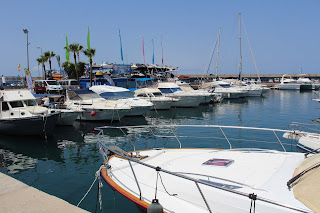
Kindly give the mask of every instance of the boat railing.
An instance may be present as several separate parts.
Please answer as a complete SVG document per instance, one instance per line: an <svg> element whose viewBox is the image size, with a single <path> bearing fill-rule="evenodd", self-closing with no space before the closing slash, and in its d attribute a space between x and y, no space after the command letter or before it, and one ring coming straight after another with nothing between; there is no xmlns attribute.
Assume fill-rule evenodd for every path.
<svg viewBox="0 0 320 213"><path fill-rule="evenodd" d="M126 134L124 129L138 129L142 128L147 130L150 133L156 138L160 138L175 139L178 144L179 149L183 147L183 142L180 140L187 139L211 139L224 140L227 144L229 149L233 149L236 147L232 145L232 141L242 142L243 143L248 142L258 144L256 143L269 144L280 144L282 151L287 151L286 147L292 148L292 139L289 144L288 142L283 142L279 136L279 134L290 133L295 133L295 130L286 130L266 128L247 127L239 126L234 126L212 125L142 125L140 126L104 126L95 128L95 130L100 131L104 129L109 129L120 130L125 137ZM263 140L258 140L253 138L249 139L241 138L235 138L227 136L226 131L230 130L250 130L254 131L267 132L271 134L267 136L269 137L273 135L275 140L271 141ZM211 128L217 130L217 135L211 136L198 136L190 135L184 136L177 133L175 129L180 127L203 128ZM162 131L162 134L157 133L155 130L160 128L167 130L165 134ZM134 143L130 139L130 143L133 147L133 151L135 151L136 147ZM251 135L257 135L260 133L255 133ZM302 130L301 133L305 133ZM136 132L139 133L139 131Z"/></svg>
<svg viewBox="0 0 320 213"><path fill-rule="evenodd" d="M261 197L260 197L253 193L247 193L239 191L229 188L213 184L208 181L206 181L187 176L182 173L172 172L168 170L163 169L158 166L154 166L141 161L139 152L136 152L136 155L126 153L119 148L115 146L107 146L103 141L103 128L113 128L117 129L125 127L107 127L101 127L94 129L99 131L97 135L100 153L102 154L106 168L111 168L108 164L108 160L110 156L116 155L124 159L128 160L129 164L139 191L140 201L143 197L143 192L142 192L133 167L131 162L133 162L155 170L157 173L157 178L159 172L165 173L185 180L192 181L196 186L200 195L202 198L209 212L212 212L211 208L208 203L206 198L199 185L204 185L220 190L246 197L253 201L258 200L263 202L281 207L300 212L310 212L310 211L283 203ZM256 129L264 131L271 131L275 132L276 129L258 128L246 127L224 126L212 125L202 125L206 127L210 127L227 128ZM172 126L170 127L183 126L193 126L191 125L164 125L161 127L165 127ZM150 128L155 126L136 126L132 127L126 127L124 128L146 127ZM287 130L276 130L282 132L287 132ZM255 150L259 152L259 149ZM264 149L260 151L265 151Z"/></svg>

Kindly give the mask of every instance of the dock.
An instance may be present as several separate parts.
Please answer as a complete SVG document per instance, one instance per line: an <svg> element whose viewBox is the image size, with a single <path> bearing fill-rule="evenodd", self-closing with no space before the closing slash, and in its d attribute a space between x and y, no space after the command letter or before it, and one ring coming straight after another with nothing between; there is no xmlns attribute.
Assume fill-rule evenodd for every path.
<svg viewBox="0 0 320 213"><path fill-rule="evenodd" d="M27 185L11 177L0 172L0 209L0 213L13 212L42 212L49 213L64 212L73 213L88 212L67 202L61 199L43 192L37 189Z"/></svg>

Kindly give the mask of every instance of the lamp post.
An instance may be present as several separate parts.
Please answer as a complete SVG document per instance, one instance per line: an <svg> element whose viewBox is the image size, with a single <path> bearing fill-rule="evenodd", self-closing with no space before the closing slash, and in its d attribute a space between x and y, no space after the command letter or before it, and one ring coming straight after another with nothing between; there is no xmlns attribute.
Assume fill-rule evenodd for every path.
<svg viewBox="0 0 320 213"><path fill-rule="evenodd" d="M38 46L36 47L39 49L41 49L41 57L43 53L42 51L42 47ZM42 75L44 79L43 72L44 74L43 69L43 65L41 66L42 68ZM40 76L39 75L39 77L40 77Z"/></svg>
<svg viewBox="0 0 320 213"><path fill-rule="evenodd" d="M28 67L28 71L30 71L29 68L29 56L28 45L29 47L28 38L28 30L27 29L23 29L23 31L26 35L27 33L27 57Z"/></svg>

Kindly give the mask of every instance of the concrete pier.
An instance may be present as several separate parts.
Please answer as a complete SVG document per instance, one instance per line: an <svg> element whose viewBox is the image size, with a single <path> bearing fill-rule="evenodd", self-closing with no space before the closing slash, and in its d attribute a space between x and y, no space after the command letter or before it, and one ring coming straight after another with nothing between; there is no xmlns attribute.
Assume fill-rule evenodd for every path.
<svg viewBox="0 0 320 213"><path fill-rule="evenodd" d="M87 212L61 199L51 195L45 193L39 190L29 186L15 179L0 172L0 213L22 212L26 213L27 212L34 213L43 212L48 213L65 212L72 213Z"/></svg>

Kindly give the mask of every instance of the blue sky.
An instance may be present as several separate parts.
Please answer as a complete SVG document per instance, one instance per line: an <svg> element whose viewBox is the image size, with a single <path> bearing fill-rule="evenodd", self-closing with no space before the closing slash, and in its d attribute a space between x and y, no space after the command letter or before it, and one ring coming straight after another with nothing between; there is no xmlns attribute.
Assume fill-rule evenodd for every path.
<svg viewBox="0 0 320 213"><path fill-rule="evenodd" d="M0 24L1 22L0 57L2 68L0 73L10 77L18 74L17 66L21 63L21 68L27 67L26 44L26 36L23 32L24 27L29 30L29 46L30 68L32 76L38 76L38 66L36 60L40 55L40 50L36 46L41 46L43 51L52 51L61 56L62 61L65 61L65 38L64 34L68 35L69 43L79 43L86 47L87 31L86 25L90 25L91 48L96 48L96 55L92 60L97 63L108 62L121 63L118 29L121 30L124 58L125 63L143 63L142 48L142 40L140 36L144 36L145 44L146 63L152 63L152 39L154 39L155 53L155 63L161 64L161 35L163 40L164 60L165 64L179 67L178 74L202 74L207 64L210 53L218 36L218 30L221 26L219 73L224 74L233 74L238 73L239 54L239 42L238 13L241 13L258 68L261 74L275 73L299 73L302 66L302 73L320 73L320 1L316 0L302 1L289 0L251 1L241 1L237 0L223 1L206 0L196 1L165 0L157 1L128 0L109 1L105 0L97 1L70 0L66 1L57 0L53 1L35 0L23 1L12 0L10 1L1 1ZM256 74L245 33L242 26L243 74ZM216 54L211 65L210 73L215 73ZM57 62L53 59L53 68L58 68ZM86 56L80 55L81 60L87 61ZM73 60L72 54L69 59Z"/></svg>

